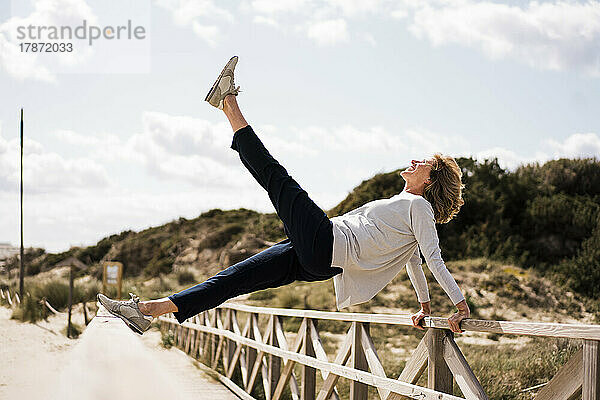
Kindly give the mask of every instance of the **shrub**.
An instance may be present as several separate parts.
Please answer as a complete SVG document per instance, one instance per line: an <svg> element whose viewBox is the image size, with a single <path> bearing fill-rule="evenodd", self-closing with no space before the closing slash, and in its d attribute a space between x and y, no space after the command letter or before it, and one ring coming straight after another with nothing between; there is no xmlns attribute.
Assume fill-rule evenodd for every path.
<svg viewBox="0 0 600 400"><path fill-rule="evenodd" d="M41 298L45 297L52 306L57 309L61 309L68 306L69 290L69 283L65 280L50 280L39 284L32 289L37 298ZM74 286L74 298L78 296L82 297L80 293L75 294L78 290L78 288Z"/></svg>
<svg viewBox="0 0 600 400"><path fill-rule="evenodd" d="M48 319L49 311L45 305L40 304L39 299L35 298L30 294L26 294L22 300L20 306L14 309L11 318L19 320L24 322L28 321L33 323L43 319Z"/></svg>
<svg viewBox="0 0 600 400"><path fill-rule="evenodd" d="M169 330L165 331L167 332L162 332L161 335L161 344L164 348L169 349L175 344L175 339L173 331Z"/></svg>
<svg viewBox="0 0 600 400"><path fill-rule="evenodd" d="M191 271L182 271L177 274L177 280L180 285L184 285L194 283L196 282L194 275Z"/></svg>
<svg viewBox="0 0 600 400"><path fill-rule="evenodd" d="M254 292L253 292L249 295L248 299L253 300L270 300L274 298L275 294L273 290L269 289L264 289L266 290L262 290Z"/></svg>
<svg viewBox="0 0 600 400"><path fill-rule="evenodd" d="M70 338L75 339L79 337L83 331L83 327L79 325L72 322L71 323L71 327ZM68 324L61 332L66 336L69 336L68 331L67 333L68 328Z"/></svg>

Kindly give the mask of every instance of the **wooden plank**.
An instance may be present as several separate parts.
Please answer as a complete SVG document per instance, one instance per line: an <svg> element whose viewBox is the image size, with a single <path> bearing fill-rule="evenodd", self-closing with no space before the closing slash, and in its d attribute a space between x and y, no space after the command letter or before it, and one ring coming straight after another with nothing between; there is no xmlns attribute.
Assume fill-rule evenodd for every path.
<svg viewBox="0 0 600 400"><path fill-rule="evenodd" d="M208 356L211 363L213 359L216 352L217 346L217 336L215 335L211 335L210 338L210 346ZM217 328L217 324L219 309L214 309L210 321L210 326Z"/></svg>
<svg viewBox="0 0 600 400"><path fill-rule="evenodd" d="M270 386L270 382L267 375L268 371L266 360L261 356L260 361L255 363L261 366L261 376L266 400L270 400L272 391ZM258 318L258 314L253 314L254 322L253 326L255 331L255 340L262 343L268 343L268 338L263 339L259 327ZM270 334L270 330L268 326L267 329L266 334ZM264 351L263 354L264 357Z"/></svg>
<svg viewBox="0 0 600 400"><path fill-rule="evenodd" d="M324 361L328 361L328 358L322 343L317 329L311 319L309 319L310 335L312 343L316 358ZM331 397L335 400L339 400L339 396L334 386L334 390ZM319 370L321 374L324 382L329 374L325 371Z"/></svg>
<svg viewBox="0 0 600 400"><path fill-rule="evenodd" d="M217 329L200 325L194 325L187 322L183 322L196 329L215 334L220 334L256 349L271 353L283 358L288 358L289 362L286 365L298 362L318 369L320 368L339 376L349 379L354 380L376 387L382 387L388 390L419 400L464 400L464 399L448 394L437 392L428 388L424 388L400 381L389 378L380 377L368 372L354 369L349 367L319 360L313 357L308 357L304 355L288 351L265 344L259 343L252 339L240 337L232 332ZM289 374L292 370L290 365L287 378L283 373L275 392L277 394L279 388L282 383L281 391L289 378ZM279 400L274 395L273 400Z"/></svg>
<svg viewBox="0 0 600 400"><path fill-rule="evenodd" d="M276 385L281 373L281 358L271 354L268 354L268 367L267 378L269 382L269 386L271 390L267 397L270 399L272 395ZM279 316L273 315L269 315L269 339L268 343L275 347L279 347L278 339L276 332L277 330L275 321L279 319Z"/></svg>
<svg viewBox="0 0 600 400"><path fill-rule="evenodd" d="M218 340L217 348L212 360L211 366L214 370L217 367L221 352L224 347L225 343L224 344L226 336L218 335L219 339ZM223 324L219 315L216 320L218 329L223 330L224 330Z"/></svg>
<svg viewBox="0 0 600 400"><path fill-rule="evenodd" d="M251 393L256 378L259 370L259 368L263 367L263 358L265 354L263 350L259 351L252 367L252 371L250 375L250 378L246 387L246 392ZM255 340L262 343L268 341L270 335L270 331L271 330L267 329L267 336L263 341L257 327L258 321L254 321L253 325L256 329L254 334L255 336ZM266 374L264 372L264 368L260 369L263 373L263 386L265 390L265 396L267 392L271 392L269 387L264 387L266 378ZM270 396L269 394L269 398L266 400L269 400Z"/></svg>
<svg viewBox="0 0 600 400"><path fill-rule="evenodd" d="M292 359L288 356L282 371L280 378L277 384L273 395L272 400L279 400L282 394L284 389L288 382L293 370L296 360ZM303 320L300 326L298 336L297 334L296 340L290 351L282 350L281 356L285 359L282 355L286 354L296 355L295 353L300 350L300 348L302 345L304 337L301 333L305 328L306 320Z"/></svg>
<svg viewBox="0 0 600 400"><path fill-rule="evenodd" d="M584 340L583 347L583 375L582 396L582 400L600 400L600 341L594 340Z"/></svg>
<svg viewBox="0 0 600 400"><path fill-rule="evenodd" d="M250 373L256 359L257 353L256 349L252 347L248 347L246 350L246 363L249 373L248 378L250 378ZM254 331L254 323L255 319L253 313L249 314L250 324L250 328L248 334L248 338L255 340ZM248 387L248 383L246 383L246 387Z"/></svg>
<svg viewBox="0 0 600 400"><path fill-rule="evenodd" d="M184 350L186 354L189 354L191 343L192 332L196 332L189 329L188 330L186 337L185 350Z"/></svg>
<svg viewBox="0 0 600 400"><path fill-rule="evenodd" d="M361 323L361 333L360 337L361 345L363 349L367 363L371 372L379 376L387 377L387 376L379 358L375 347L371 337L369 333ZM387 390L381 388L377 388L379 395L381 400L385 400L388 396L390 392Z"/></svg>
<svg viewBox="0 0 600 400"><path fill-rule="evenodd" d="M210 377L215 377L241 399L244 400L257 400L237 385L227 377L214 370L207 366L201 363L197 363L197 367L207 373ZM217 400L216 398L211 400Z"/></svg>
<svg viewBox="0 0 600 400"><path fill-rule="evenodd" d="M398 379L402 381L414 384L418 381L420 377L427 367L428 354L427 347L427 341L429 340L429 336L433 333L433 330L429 329L424 336L407 362Z"/></svg>
<svg viewBox="0 0 600 400"><path fill-rule="evenodd" d="M228 367L232 360L235 350L235 342L229 339L228 338L227 345L225 355L224 365L225 367L225 371L227 371ZM226 316L226 323L225 325L227 330L233 331L232 322L232 318L233 313L238 311L228 309Z"/></svg>
<svg viewBox="0 0 600 400"><path fill-rule="evenodd" d="M351 325L353 339L351 355L350 354L349 367L360 370L368 370L368 364L361 343L361 323L357 322L352 322L352 327ZM350 391L349 400L367 400L368 394L368 386L359 381L353 380L350 384ZM368 331L368 326L366 328Z"/></svg>
<svg viewBox="0 0 600 400"><path fill-rule="evenodd" d="M338 352L333 364L344 365L350 356L352 347L353 339L352 328L350 328ZM327 377L324 382L317 396L317 400L328 400L333 392L340 376L333 373L328 373Z"/></svg>
<svg viewBox="0 0 600 400"><path fill-rule="evenodd" d="M461 328L466 331L472 331L496 333L551 337L562 337L576 339L600 340L600 326L595 325L524 322L502 321L494 321L468 319L461 321ZM251 306L233 303L223 303L219 308L230 308L245 312L306 318L376 323L412 326L411 313L381 314L349 313L308 310L286 309ZM449 329L447 318L435 317L425 317L423 327L443 329Z"/></svg>
<svg viewBox="0 0 600 400"><path fill-rule="evenodd" d="M241 351L240 360L240 366L242 377L242 381L245 387L247 384L249 377L248 362L248 353L250 349L242 347ZM248 329L246 334L244 337L251 335L250 330L251 330L252 318L249 313L246 325Z"/></svg>
<svg viewBox="0 0 600 400"><path fill-rule="evenodd" d="M239 343L236 343L237 347L236 348L231 362L227 371L227 377L230 378L232 377L236 366L241 354L242 354L243 345ZM239 330L239 326L237 324L237 320L234 315L234 332L240 334ZM243 331L241 332L241 336L245 337L247 335L249 328L249 324L246 324Z"/></svg>
<svg viewBox="0 0 600 400"><path fill-rule="evenodd" d="M283 331L282 325L279 317L275 316L275 330L279 346L281 349L288 351L288 347L287 340ZM292 370L289 380L290 392L291 392L292 400L300 400L300 390L295 374ZM283 363L287 362L287 358L283 358ZM279 378L281 380L281 373ZM274 386L276 386L276 382Z"/></svg>
<svg viewBox="0 0 600 400"><path fill-rule="evenodd" d="M570 358L557 373L534 397L535 400L573 400L579 397L581 393L583 381L583 348L574 353Z"/></svg>
<svg viewBox="0 0 600 400"><path fill-rule="evenodd" d="M453 383L452 378L452 374L444 359L444 342L445 332L436 328L428 338L427 344L428 352L428 388L445 393L452 393L452 389Z"/></svg>
<svg viewBox="0 0 600 400"><path fill-rule="evenodd" d="M301 371L301 400L315 400L316 380L316 369L302 364ZM310 336L310 325L312 321L306 317L304 320L304 330L298 333L304 336L303 341L302 354L312 357L315 357L315 353Z"/></svg>
<svg viewBox="0 0 600 400"><path fill-rule="evenodd" d="M48 301L44 298L42 300L47 308L54 314L59 314L59 311L58 311L52 307Z"/></svg>
<svg viewBox="0 0 600 400"><path fill-rule="evenodd" d="M419 379L427 367L427 340L434 330L429 328L419 343L419 344L406 363L398 379L400 381L416 384ZM396 393L390 392L386 400L403 400L407 398Z"/></svg>
<svg viewBox="0 0 600 400"><path fill-rule="evenodd" d="M443 355L447 365L452 373L463 394L467 400L489 400L483 388L470 367L464 356L457 345L452 336L444 332L443 347Z"/></svg>
<svg viewBox="0 0 600 400"><path fill-rule="evenodd" d="M466 331L488 332L492 333L526 335L544 337L561 337L573 339L583 339L600 340L600 326L594 325L526 322L498 321L491 321L466 319L461 322L461 328ZM448 319L436 317L425 317L425 326L432 328L445 329L449 330Z"/></svg>

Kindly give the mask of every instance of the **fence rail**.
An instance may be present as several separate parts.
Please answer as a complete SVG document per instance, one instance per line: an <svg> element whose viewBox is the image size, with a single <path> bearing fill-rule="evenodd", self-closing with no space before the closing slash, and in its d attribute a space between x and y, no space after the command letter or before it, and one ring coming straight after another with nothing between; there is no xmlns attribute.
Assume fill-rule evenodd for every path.
<svg viewBox="0 0 600 400"><path fill-rule="evenodd" d="M161 329L172 328L175 333L175 343L194 358L203 357L214 370L221 363L225 374L219 374L219 379L245 400L253 400L252 393L260 372L266 400L280 400L287 387L293 400L340 400L336 385L340 377L351 380L349 400L368 400L368 386L376 388L379 400L400 400L406 397L424 400L457 400L461 398L451 395L454 379L466 399L487 400L487 395L455 341L445 318L427 317L424 322L427 332L410 357L399 377L393 378L387 376L370 334L370 324L385 324L413 326L409 314L365 314L257 307L231 303L226 303L213 310L204 312L180 324L170 315L159 317ZM558 337L583 340L583 346L535 396L535 400L571 400L582 394L582 400L600 400L600 356L598 346L600 342L600 326L588 325L476 320L469 319L460 324L464 330L471 331L549 337ZM332 362L324 349L317 327L317 320L349 321L350 326ZM303 319L294 342L288 343L283 328L282 317L295 317ZM417 381L427 369L427 387L416 386ZM241 374L242 387L237 386L231 379L237 370ZM245 325L241 329L238 319L239 313L247 313ZM260 315L268 317L265 325L259 326ZM317 370L322 378L321 388L317 389ZM296 364L300 365L300 378L295 375L294 368Z"/></svg>

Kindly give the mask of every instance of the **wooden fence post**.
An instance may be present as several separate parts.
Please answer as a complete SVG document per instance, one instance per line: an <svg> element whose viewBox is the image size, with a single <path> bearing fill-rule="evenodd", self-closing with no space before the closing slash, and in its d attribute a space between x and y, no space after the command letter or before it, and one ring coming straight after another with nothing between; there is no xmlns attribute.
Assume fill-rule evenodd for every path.
<svg viewBox="0 0 600 400"><path fill-rule="evenodd" d="M368 365L364 351L361 342L361 323L354 321L351 326L352 332L352 345L350 359L350 367L360 370L368 371ZM367 400L368 394L368 386L360 382L352 381L350 385L350 394L349 396L350 400ZM366 332L369 332L369 324L364 322L364 328Z"/></svg>
<svg viewBox="0 0 600 400"><path fill-rule="evenodd" d="M281 370L281 358L278 357L271 354L269 354L268 359L268 380L270 383L271 392L268 398L272 398L278 381L279 381ZM272 319L271 324L271 330L269 340L269 344L276 347L280 347L278 342L277 335L277 323L279 323L279 316L275 315L271 315L270 318Z"/></svg>
<svg viewBox="0 0 600 400"><path fill-rule="evenodd" d="M596 340L583 340L583 375L582 400L600 400L600 341Z"/></svg>
<svg viewBox="0 0 600 400"><path fill-rule="evenodd" d="M256 361L257 353L256 349L247 345L246 354L246 363L245 363L247 367L248 379ZM249 319L248 323L249 325L248 338L252 339L256 339L254 332L254 313L249 313Z"/></svg>
<svg viewBox="0 0 600 400"><path fill-rule="evenodd" d="M208 359L210 364L214 363L214 358L216 354L216 351L218 342L218 338L216 334L210 334L210 350ZM215 328L217 327L217 321L218 317L219 309L214 309L214 311L213 315L211 319L211 326Z"/></svg>
<svg viewBox="0 0 600 400"><path fill-rule="evenodd" d="M89 324L89 320L88 316L87 309L85 301L82 301L82 305L84 317L84 321L86 326Z"/></svg>
<svg viewBox="0 0 600 400"><path fill-rule="evenodd" d="M428 337L427 347L428 349L428 388L445 393L452 394L453 384L453 377L449 368L444 359L444 345L443 338L448 334L442 329L428 328L433 330L432 334Z"/></svg>
<svg viewBox="0 0 600 400"><path fill-rule="evenodd" d="M227 345L225 350L226 356L226 361L225 370L227 371L232 360L234 355L236 345L235 341L231 340L232 339L227 339ZM230 309L227 309L227 314L226 318L225 329L232 332L234 331L233 326L233 317L232 315L234 311Z"/></svg>
<svg viewBox="0 0 600 400"><path fill-rule="evenodd" d="M316 378L316 369L302 364L301 371L301 400L315 400ZM315 357L315 353L310 334L310 324L308 323L311 319L305 318L306 322L303 331L298 333L303 335L303 341L302 354L313 357ZM312 322L316 324L316 320Z"/></svg>

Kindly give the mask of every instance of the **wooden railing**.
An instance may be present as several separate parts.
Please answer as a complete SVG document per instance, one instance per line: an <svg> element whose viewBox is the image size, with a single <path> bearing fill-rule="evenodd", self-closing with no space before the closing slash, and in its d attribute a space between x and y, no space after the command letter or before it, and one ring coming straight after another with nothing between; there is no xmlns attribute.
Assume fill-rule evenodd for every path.
<svg viewBox="0 0 600 400"><path fill-rule="evenodd" d="M15 307L19 305L20 305L20 300L19 296L16 292L11 296L10 292L8 289L2 290L4 289L0 289L0 299L5 300L11 308Z"/></svg>
<svg viewBox="0 0 600 400"><path fill-rule="evenodd" d="M245 400L254 400L251 395L260 370L266 400L280 400L287 387L293 400L340 400L336 387L339 377L350 379L350 400L368 400L368 386L375 387L381 400L399 400L405 397L423 400L457 400L461 398L452 395L453 378L467 399L485 400L487 396L456 342L445 318L425 317L424 325L428 330L407 362L399 377L395 379L387 376L369 333L371 324L412 325L409 314L367 314L256 307L226 302L216 309L204 312L179 325L172 315L159 317L162 330L170 329L174 331L175 343L194 358L203 358L214 369L222 362L224 374L217 373L219 379ZM477 320L469 319L462 322L462 330L494 333L581 339L584 345L535 396L535 400L572 400L581 394L583 400L600 400L600 326L567 324ZM317 320L348 321L350 326L333 362L329 361L317 329ZM302 319L295 341L288 344L283 330L282 317L296 317ZM427 368L427 387L416 386L417 382ZM242 387L237 386L231 379L237 370L241 375ZM247 313L247 320L241 329L238 319L239 312ZM261 331L258 321L261 315L268 318ZM300 385L293 368L296 364L300 365ZM317 369L322 377L322 386L317 391Z"/></svg>

